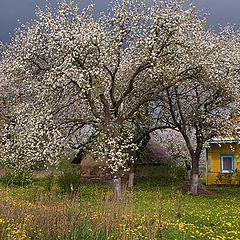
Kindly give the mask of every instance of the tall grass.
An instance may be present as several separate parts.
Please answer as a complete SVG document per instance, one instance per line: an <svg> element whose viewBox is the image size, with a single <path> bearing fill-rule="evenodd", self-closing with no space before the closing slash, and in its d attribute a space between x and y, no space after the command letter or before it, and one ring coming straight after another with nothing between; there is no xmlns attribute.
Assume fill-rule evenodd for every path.
<svg viewBox="0 0 240 240"><path fill-rule="evenodd" d="M50 193L43 184L38 183L23 187L12 187L0 186L0 239L7 240L35 239L38 240L53 240L57 239L62 240L134 240L141 239L156 240L161 239L165 240L178 239L198 239L202 240L211 239L240 239L240 228L239 224L240 220L240 193L239 188L234 188L234 193L232 189L219 187L217 194L206 196L198 196L184 195L176 191L176 187L172 186L166 187L148 183L138 183L133 191L124 190L124 196L123 201L119 202L112 201L109 186L96 184L82 184L77 193L72 195L62 194L56 185L52 187ZM220 190L226 192L221 195Z"/></svg>
<svg viewBox="0 0 240 240"><path fill-rule="evenodd" d="M119 202L112 201L110 193L103 193L95 195L95 199L90 203L95 202L94 206L87 202L81 200L82 192L70 197L69 195L58 194L55 192L44 193L44 192L36 194L34 198L30 201L15 195L8 191L1 191L0 198L1 219L0 220L0 239L64 239L122 239L159 239L161 233L162 221L161 204L157 204L155 214L150 217L146 215L138 214L135 208L133 194L130 192L126 192L123 201Z"/></svg>

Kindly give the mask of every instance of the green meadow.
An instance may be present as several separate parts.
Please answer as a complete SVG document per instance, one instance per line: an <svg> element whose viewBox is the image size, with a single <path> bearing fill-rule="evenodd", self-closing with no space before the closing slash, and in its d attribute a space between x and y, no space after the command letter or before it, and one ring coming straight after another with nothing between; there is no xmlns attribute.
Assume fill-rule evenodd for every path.
<svg viewBox="0 0 240 240"><path fill-rule="evenodd" d="M12 240L29 239L49 240L58 239L87 239L91 240L98 239L127 240L134 239L167 239L240 239L240 187L209 187L211 194L196 196L181 193L177 185L167 186L162 186L153 181L137 181L133 190L124 190L124 197L122 201L116 202L111 199L111 186L106 183L82 183L75 194L63 194L56 181L50 188L46 177L34 181L30 184L22 187L7 186L2 183L0 187L0 239Z"/></svg>

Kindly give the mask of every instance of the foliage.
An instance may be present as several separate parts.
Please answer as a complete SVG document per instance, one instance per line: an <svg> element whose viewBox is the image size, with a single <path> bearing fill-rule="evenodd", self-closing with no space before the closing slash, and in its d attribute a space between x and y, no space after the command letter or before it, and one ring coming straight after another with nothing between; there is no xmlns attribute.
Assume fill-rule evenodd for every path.
<svg viewBox="0 0 240 240"><path fill-rule="evenodd" d="M36 179L35 177L34 182L34 183L44 187L45 190L50 192L53 189L56 179L55 175L52 173L50 174L43 178L43 177L40 179Z"/></svg>
<svg viewBox="0 0 240 240"><path fill-rule="evenodd" d="M24 186L32 182L33 178L32 179L32 174L28 172L24 171L19 172L21 171L14 172L16 171L10 171L8 170L2 177L1 175L0 181L8 186Z"/></svg>
<svg viewBox="0 0 240 240"><path fill-rule="evenodd" d="M236 170L234 172L226 173L219 172L216 177L216 183L218 184L233 185L233 184L236 185L240 185L240 175L238 169L234 169Z"/></svg>
<svg viewBox="0 0 240 240"><path fill-rule="evenodd" d="M187 174L186 170L185 165L181 164L181 159L177 158L170 157L167 161L165 165L164 163L162 174L161 175L167 185L170 183L174 184L178 183L179 184L185 180L187 179Z"/></svg>
<svg viewBox="0 0 240 240"><path fill-rule="evenodd" d="M178 159L176 159L168 158L165 163L159 164L158 165L150 164L139 165L136 167L137 171L140 176L141 177L136 177L138 181L142 178L142 181L148 181L150 178L152 182L154 180L156 181L156 185L167 185L171 184L173 185L177 183L179 184L186 180L187 176L186 170L184 165L179 164Z"/></svg>
<svg viewBox="0 0 240 240"><path fill-rule="evenodd" d="M68 168L70 169L65 169L57 179L57 182L62 192L64 192L70 194L76 194L76 193L79 189L81 177L80 170L79 168Z"/></svg>

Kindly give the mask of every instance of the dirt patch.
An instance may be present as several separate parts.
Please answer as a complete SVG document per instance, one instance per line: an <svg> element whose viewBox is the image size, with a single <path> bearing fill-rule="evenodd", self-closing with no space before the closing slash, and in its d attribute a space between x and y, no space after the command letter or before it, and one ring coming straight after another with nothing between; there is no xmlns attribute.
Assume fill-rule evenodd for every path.
<svg viewBox="0 0 240 240"><path fill-rule="evenodd" d="M211 191L207 190L205 186L201 184L199 184L198 188L197 195L217 195L216 193ZM190 183L185 183L183 186L178 189L180 191L185 194L188 193L190 193Z"/></svg>
<svg viewBox="0 0 240 240"><path fill-rule="evenodd" d="M0 176L3 176L6 172L6 170L1 168L0 171Z"/></svg>

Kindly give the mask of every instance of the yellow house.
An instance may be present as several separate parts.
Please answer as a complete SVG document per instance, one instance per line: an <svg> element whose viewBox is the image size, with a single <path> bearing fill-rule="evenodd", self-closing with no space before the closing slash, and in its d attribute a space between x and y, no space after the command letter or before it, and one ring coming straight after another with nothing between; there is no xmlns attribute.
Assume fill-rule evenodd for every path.
<svg viewBox="0 0 240 240"><path fill-rule="evenodd" d="M224 139L214 139L207 142L206 147L206 156L207 160L206 173L206 185L217 184L240 184L240 139L222 138Z"/></svg>

